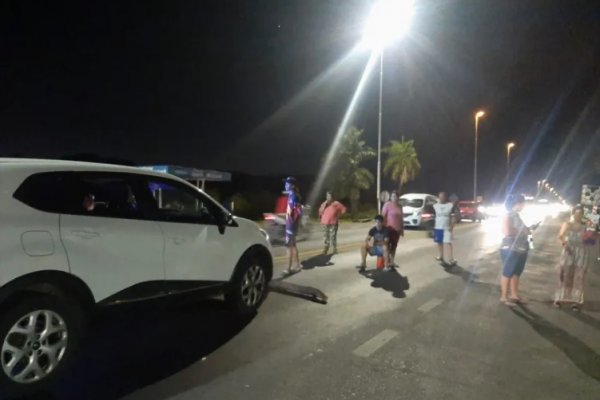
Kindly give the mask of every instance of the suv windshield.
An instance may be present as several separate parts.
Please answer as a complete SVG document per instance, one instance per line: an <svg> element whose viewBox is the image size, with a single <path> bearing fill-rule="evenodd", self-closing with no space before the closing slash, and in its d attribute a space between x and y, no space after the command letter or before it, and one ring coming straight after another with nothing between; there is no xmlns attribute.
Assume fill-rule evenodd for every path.
<svg viewBox="0 0 600 400"><path fill-rule="evenodd" d="M400 204L404 207L420 208L422 207L424 203L423 199L411 199L401 198L400 200Z"/></svg>

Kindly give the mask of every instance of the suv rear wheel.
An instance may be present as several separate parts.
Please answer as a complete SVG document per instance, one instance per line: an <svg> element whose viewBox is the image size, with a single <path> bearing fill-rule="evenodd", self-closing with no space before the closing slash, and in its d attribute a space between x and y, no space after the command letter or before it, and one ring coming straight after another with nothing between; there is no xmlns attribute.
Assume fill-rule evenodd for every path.
<svg viewBox="0 0 600 400"><path fill-rule="evenodd" d="M32 394L44 388L60 375L72 359L83 332L83 316L81 309L56 296L40 294L32 294L22 298L3 310L0 315L0 393L16 397Z"/></svg>

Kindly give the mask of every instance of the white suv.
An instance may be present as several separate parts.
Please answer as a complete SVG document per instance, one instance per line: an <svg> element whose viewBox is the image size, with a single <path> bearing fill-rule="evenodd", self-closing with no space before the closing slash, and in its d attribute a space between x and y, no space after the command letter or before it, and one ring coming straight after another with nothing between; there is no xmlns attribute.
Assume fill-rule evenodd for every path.
<svg viewBox="0 0 600 400"><path fill-rule="evenodd" d="M87 316L96 305L104 305L192 291L213 295L223 293L227 302L239 312L253 313L264 300L273 268L273 258L267 236L254 222L233 216L207 195L188 183L172 176L129 167L61 161L0 159L0 394L18 396L37 391L58 375L72 357L83 334Z"/></svg>

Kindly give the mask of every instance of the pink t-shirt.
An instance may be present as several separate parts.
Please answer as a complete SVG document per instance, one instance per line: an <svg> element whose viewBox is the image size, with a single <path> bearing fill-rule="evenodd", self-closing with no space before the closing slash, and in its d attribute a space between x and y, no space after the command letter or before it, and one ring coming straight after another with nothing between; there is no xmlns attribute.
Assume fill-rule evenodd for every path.
<svg viewBox="0 0 600 400"><path fill-rule="evenodd" d="M385 225L390 227L399 232L403 232L404 224L404 220L402 206L396 203L389 201L384 204L382 211L382 214L385 219Z"/></svg>
<svg viewBox="0 0 600 400"><path fill-rule="evenodd" d="M323 203L320 208L321 224L326 225L334 225L338 223L339 216L346 212L346 207L338 201L333 201L331 204L327 205L327 201Z"/></svg>

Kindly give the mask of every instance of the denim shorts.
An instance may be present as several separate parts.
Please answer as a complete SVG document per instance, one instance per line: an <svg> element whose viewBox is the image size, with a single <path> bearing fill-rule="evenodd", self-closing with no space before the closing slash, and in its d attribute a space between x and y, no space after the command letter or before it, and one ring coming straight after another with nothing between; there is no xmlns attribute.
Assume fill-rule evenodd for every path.
<svg viewBox="0 0 600 400"><path fill-rule="evenodd" d="M512 251L509 249L501 249L500 252L501 258L503 263L502 276L509 278L515 276L519 277L523 273L527 258L529 252L522 252Z"/></svg>
<svg viewBox="0 0 600 400"><path fill-rule="evenodd" d="M369 254L372 256L384 257L384 247L380 245L376 245L378 246L374 246L369 249Z"/></svg>

